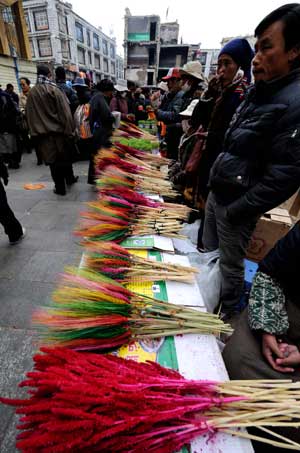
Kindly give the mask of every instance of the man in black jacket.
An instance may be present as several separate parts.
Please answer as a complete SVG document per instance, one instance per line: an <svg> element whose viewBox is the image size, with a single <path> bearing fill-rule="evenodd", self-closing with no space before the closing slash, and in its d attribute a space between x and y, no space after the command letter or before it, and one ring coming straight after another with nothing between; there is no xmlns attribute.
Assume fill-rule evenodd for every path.
<svg viewBox="0 0 300 453"><path fill-rule="evenodd" d="M255 29L256 43L256 53L252 63L255 85L249 92L244 102L239 108L226 134L222 152L216 160L210 174L210 192L207 202L203 239L203 243L206 250L220 249L220 266L222 277L221 303L223 312L230 315L236 308L243 290L244 268L243 262L250 237L261 214L277 206L291 196L299 188L300 182L300 4L289 4L279 8L268 15Z"/></svg>
<svg viewBox="0 0 300 453"><path fill-rule="evenodd" d="M181 89L181 76L178 68L170 68L167 75L161 79L167 82L169 91L156 113L157 120L165 123L167 127L166 135L167 151L167 157L173 159L177 159L178 153L178 149L180 138L183 132L181 125L181 118L179 114L182 109L184 92Z"/></svg>
<svg viewBox="0 0 300 453"><path fill-rule="evenodd" d="M66 94L70 107L72 114L73 115L75 111L79 104L78 98L75 90L67 84L66 80L66 76L65 69L61 66L60 66L55 69L56 83L57 87Z"/></svg>
<svg viewBox="0 0 300 453"><path fill-rule="evenodd" d="M91 154L88 175L88 184L95 185L95 177L94 158L97 153L103 146L106 147L111 145L110 138L112 134L114 118L110 111L110 103L114 89L114 86L111 80L107 79L103 79L96 86L97 90L90 100L90 118L89 118L91 130L93 135L92 145L93 149Z"/></svg>

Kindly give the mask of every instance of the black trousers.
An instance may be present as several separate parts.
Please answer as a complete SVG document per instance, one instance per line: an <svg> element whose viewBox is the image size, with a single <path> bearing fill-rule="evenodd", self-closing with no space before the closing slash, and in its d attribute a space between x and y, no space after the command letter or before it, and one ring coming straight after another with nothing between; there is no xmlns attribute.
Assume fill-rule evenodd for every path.
<svg viewBox="0 0 300 453"><path fill-rule="evenodd" d="M15 241L19 239L23 234L22 227L19 221L17 220L8 204L7 199L6 193L1 180L0 181L0 223L3 225L5 233L7 234L10 241Z"/></svg>
<svg viewBox="0 0 300 453"><path fill-rule="evenodd" d="M52 178L54 182L56 191L62 193L66 192L66 188L65 184L72 184L75 177L73 171L72 163L67 161L57 159L57 161L49 165Z"/></svg>

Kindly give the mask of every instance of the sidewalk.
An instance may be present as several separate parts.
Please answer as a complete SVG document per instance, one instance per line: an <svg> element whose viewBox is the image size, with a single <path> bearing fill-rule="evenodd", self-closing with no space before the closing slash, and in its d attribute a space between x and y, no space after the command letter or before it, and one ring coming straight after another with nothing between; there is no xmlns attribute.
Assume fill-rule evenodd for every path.
<svg viewBox="0 0 300 453"><path fill-rule="evenodd" d="M79 213L84 207L84 202L95 199L95 193L86 182L87 176L88 162L79 162L74 165L74 174L79 175L79 181L68 189L67 195L63 197L54 194L49 168L45 166L36 166L36 154L24 154L21 168L17 170L10 170L10 179L6 190L9 203L19 221L26 228L27 234L23 241L14 246L9 246L7 237L0 225L0 395L13 397L22 394L17 388L18 383L24 378L26 372L30 370L32 365L32 356L37 347L33 342L31 330L31 316L34 308L46 304L50 297L59 273L63 271L65 265L78 265L81 257L81 249L76 238L71 234L79 218ZM15 409L0 405L0 453L13 453L17 451L15 444L17 418L13 416ZM45 185L43 190L30 191L23 188L25 183L41 183Z"/></svg>

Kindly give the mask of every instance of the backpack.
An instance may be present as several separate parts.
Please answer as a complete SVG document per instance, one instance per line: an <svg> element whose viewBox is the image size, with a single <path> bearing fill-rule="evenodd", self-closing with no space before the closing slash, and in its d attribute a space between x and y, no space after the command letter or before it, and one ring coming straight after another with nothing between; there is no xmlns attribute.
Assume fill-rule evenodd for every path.
<svg viewBox="0 0 300 453"><path fill-rule="evenodd" d="M89 116L90 118L90 105L88 102L87 104L83 104L78 106L74 114L74 118L76 129L77 134L79 138L84 139L84 140L92 137L93 135L91 131Z"/></svg>

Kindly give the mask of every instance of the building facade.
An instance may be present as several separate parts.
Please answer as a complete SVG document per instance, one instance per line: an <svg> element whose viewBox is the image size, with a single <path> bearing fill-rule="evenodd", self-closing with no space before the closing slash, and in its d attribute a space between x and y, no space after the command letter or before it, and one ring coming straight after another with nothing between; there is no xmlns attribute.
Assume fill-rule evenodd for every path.
<svg viewBox="0 0 300 453"><path fill-rule="evenodd" d="M142 86L148 85L156 85L159 80L165 75L170 67L182 66L187 62L189 53L189 44L178 44L179 24L176 22L160 23L160 17L156 15L146 16L132 16L128 8L126 10L125 21L124 52L125 56L124 60L125 76L127 80L131 80Z"/></svg>
<svg viewBox="0 0 300 453"><path fill-rule="evenodd" d="M26 77L32 80L36 77L36 67L35 63L31 61L31 54L26 25L25 23L22 0L0 0L0 86L4 89L8 83L12 83L16 91L20 91L20 86L19 82L21 77Z"/></svg>
<svg viewBox="0 0 300 453"><path fill-rule="evenodd" d="M93 26L74 12L70 3L59 1L61 0L24 0L23 4L33 61L49 63L54 68L59 65L64 66L68 73L69 77L74 77L77 72L82 71L95 83L104 78L111 78L114 82L116 79L116 42L115 38L110 37L103 33L101 29Z"/></svg>
<svg viewBox="0 0 300 453"><path fill-rule="evenodd" d="M117 55L116 58L116 78L119 79L124 79L124 60L121 56Z"/></svg>
<svg viewBox="0 0 300 453"><path fill-rule="evenodd" d="M156 84L158 73L159 60L160 42L160 19L158 15L144 16L132 16L127 8L125 18L124 54L125 79L134 81L140 85L152 85Z"/></svg>

